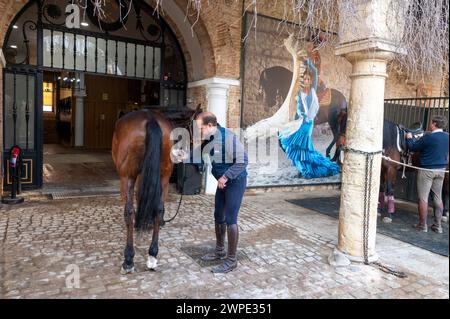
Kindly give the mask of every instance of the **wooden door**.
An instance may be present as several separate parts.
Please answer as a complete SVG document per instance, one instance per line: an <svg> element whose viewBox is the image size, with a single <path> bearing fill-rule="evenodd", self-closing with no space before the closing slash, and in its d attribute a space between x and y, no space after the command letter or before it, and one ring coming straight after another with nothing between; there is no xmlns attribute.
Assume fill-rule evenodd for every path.
<svg viewBox="0 0 450 319"><path fill-rule="evenodd" d="M128 97L128 89L127 80L118 78L86 75L86 90L87 96L85 102L85 109L84 113L85 119L85 144L88 149L110 149L115 125L118 116L118 112L122 109L126 109Z"/></svg>

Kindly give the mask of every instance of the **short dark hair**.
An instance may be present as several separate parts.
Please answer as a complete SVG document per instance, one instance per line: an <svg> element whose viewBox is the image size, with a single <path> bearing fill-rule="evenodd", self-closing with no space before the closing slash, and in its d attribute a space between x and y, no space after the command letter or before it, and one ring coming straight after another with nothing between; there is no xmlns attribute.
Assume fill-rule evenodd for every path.
<svg viewBox="0 0 450 319"><path fill-rule="evenodd" d="M448 121L446 117L441 115L436 115L438 116L434 116L431 121L433 122L431 123L435 123L436 127L437 127L441 129L445 129L447 126Z"/></svg>
<svg viewBox="0 0 450 319"><path fill-rule="evenodd" d="M202 120L202 124L205 125L212 124L213 126L217 126L217 118L213 113L209 112L201 112L196 118Z"/></svg>

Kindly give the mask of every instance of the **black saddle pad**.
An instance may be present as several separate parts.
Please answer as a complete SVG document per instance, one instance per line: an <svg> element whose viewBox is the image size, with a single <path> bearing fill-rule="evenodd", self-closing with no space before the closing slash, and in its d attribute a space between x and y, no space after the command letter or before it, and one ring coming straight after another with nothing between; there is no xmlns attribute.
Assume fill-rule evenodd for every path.
<svg viewBox="0 0 450 319"><path fill-rule="evenodd" d="M438 234L434 232L429 228L427 234L413 229L412 225L417 224L418 220L418 216L417 209L406 207L410 205L396 204L396 213L394 214L392 223L387 224L382 221L383 216L377 218L377 232L438 254L445 256L449 256L449 236L448 223L442 223L443 229L443 234ZM339 217L340 197L320 197L318 198L309 198L290 200L287 201L294 204L335 218ZM428 213L428 224L430 227L433 223L433 213Z"/></svg>

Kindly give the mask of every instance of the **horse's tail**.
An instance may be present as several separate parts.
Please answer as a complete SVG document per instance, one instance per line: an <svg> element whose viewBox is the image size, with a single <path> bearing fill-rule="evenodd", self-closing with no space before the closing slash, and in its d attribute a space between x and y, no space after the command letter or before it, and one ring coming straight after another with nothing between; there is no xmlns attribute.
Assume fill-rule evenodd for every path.
<svg viewBox="0 0 450 319"><path fill-rule="evenodd" d="M141 184L139 190L139 199L138 208L135 221L135 226L137 230L147 230L152 226L153 222L159 211L161 196L160 165L160 160L162 140L162 132L160 127L154 117L155 116L150 116L146 126L146 148L140 176Z"/></svg>

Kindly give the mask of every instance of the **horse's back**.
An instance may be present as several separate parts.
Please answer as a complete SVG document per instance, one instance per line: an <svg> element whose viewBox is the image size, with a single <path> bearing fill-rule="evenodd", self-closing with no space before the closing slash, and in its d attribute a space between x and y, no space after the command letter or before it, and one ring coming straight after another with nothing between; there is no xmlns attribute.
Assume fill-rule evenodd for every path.
<svg viewBox="0 0 450 319"><path fill-rule="evenodd" d="M140 171L146 148L146 129L148 121L153 118L157 121L162 133L162 157L169 156L171 144L170 138L171 124L162 114L148 110L137 110L129 113L119 119L116 123L112 144L112 156L117 170L120 176L128 176L136 178Z"/></svg>

